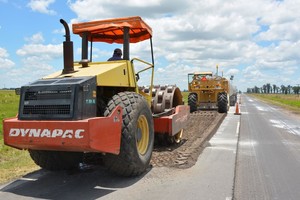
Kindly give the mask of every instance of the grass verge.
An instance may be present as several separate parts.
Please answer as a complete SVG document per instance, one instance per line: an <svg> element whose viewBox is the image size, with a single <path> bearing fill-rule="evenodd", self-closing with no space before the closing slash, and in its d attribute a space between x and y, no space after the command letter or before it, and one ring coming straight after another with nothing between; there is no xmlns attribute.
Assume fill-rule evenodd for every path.
<svg viewBox="0 0 300 200"><path fill-rule="evenodd" d="M298 95L292 94L249 94L261 100L274 104L283 108L289 110L294 113L299 114L300 114L300 98Z"/></svg>
<svg viewBox="0 0 300 200"><path fill-rule="evenodd" d="M188 105L188 98L189 92L181 92L183 97L184 103L186 105Z"/></svg>

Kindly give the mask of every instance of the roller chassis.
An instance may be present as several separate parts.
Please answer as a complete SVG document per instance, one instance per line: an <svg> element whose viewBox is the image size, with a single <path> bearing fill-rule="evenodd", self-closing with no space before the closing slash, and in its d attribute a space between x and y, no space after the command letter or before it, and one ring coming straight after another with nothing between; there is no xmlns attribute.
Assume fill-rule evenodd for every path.
<svg viewBox="0 0 300 200"><path fill-rule="evenodd" d="M154 63L152 45L152 29L138 17L130 17L82 23L73 25L73 33L80 35L82 39L82 61L74 64L73 57L73 48L67 23L61 20L66 30L66 40L64 44L64 68L62 72L56 72L21 88L19 115L14 118L3 120L4 140L6 145L20 149L28 149L33 160L43 168L51 170L71 169L77 166L79 162L83 162L85 156L93 153L105 155L103 159L108 170L121 176L135 176L144 172L148 166L151 158L154 141L154 135L164 135L170 143L179 143L189 114L189 107L183 105L182 96L179 89L175 86L167 86L153 87ZM124 60L105 62L91 62L92 58L88 58L88 41L97 41L123 43ZM142 41L150 38L152 64L136 58L129 60L129 43ZM150 79L151 85L143 89L138 86L136 77L145 70L153 70ZM143 63L147 66L136 73L134 68L134 61ZM110 28L106 27L108 22L112 24ZM110 36L113 31L115 36ZM93 28L97 26L97 31Z"/></svg>

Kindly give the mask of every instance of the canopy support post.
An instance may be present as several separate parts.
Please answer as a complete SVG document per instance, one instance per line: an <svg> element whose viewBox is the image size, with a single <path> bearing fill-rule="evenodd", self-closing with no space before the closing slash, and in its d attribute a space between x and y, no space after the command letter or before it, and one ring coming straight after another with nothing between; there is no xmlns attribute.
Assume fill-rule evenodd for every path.
<svg viewBox="0 0 300 200"><path fill-rule="evenodd" d="M124 27L123 32L124 30L123 35L123 59L126 60L130 60L129 55L129 48L130 38L129 31L129 27Z"/></svg>

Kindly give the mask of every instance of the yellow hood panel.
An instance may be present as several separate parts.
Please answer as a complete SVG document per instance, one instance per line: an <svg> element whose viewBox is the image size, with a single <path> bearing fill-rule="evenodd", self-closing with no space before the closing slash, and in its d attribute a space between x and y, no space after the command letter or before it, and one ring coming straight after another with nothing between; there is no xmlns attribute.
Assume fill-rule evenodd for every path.
<svg viewBox="0 0 300 200"><path fill-rule="evenodd" d="M89 67L87 67L83 68L80 64L75 64L74 67L74 73L62 74L62 71L59 71L45 77L42 78L44 79L57 78L65 78L69 77L71 78L89 76L96 76L97 80L97 85L100 86L107 86L130 87L135 87L132 75L130 75L134 73L128 71L132 69L128 67L129 61L125 61L124 60L120 61L98 62L89 63Z"/></svg>

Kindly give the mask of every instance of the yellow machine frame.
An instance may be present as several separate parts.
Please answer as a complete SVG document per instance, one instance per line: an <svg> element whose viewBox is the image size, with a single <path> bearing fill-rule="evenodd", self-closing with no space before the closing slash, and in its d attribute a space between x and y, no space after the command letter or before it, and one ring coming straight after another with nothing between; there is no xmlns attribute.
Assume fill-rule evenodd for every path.
<svg viewBox="0 0 300 200"><path fill-rule="evenodd" d="M196 73L192 73L188 74L188 89L190 93L196 93L197 95L197 107L200 107L200 109L217 109L218 94L224 92L228 93L229 91L229 84L227 79L223 77L219 76L214 76L212 72L194 72Z"/></svg>

